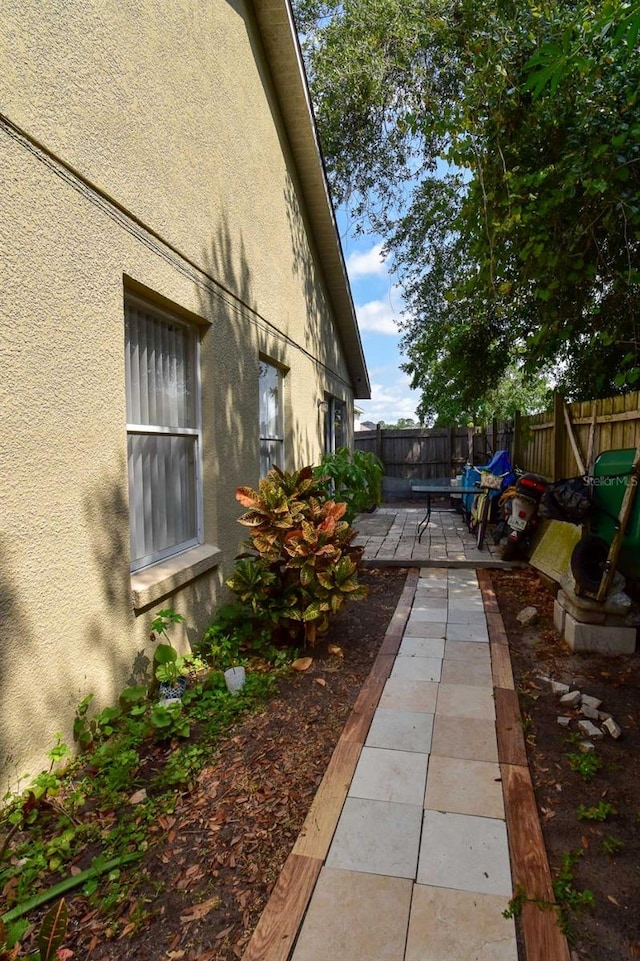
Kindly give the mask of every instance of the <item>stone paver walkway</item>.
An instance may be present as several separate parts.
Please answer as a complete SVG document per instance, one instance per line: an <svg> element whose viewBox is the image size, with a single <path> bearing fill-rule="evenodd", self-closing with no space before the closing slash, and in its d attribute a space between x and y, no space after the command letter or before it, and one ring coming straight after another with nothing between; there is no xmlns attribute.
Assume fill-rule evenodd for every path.
<svg viewBox="0 0 640 961"><path fill-rule="evenodd" d="M382 507L372 514L359 515L355 524L359 532L354 544L364 548L363 558L365 562L389 562L433 566L442 565L446 566L461 565L479 567L500 563L499 552L489 532L482 550L478 550L474 535L470 534L460 514L452 511L434 509L420 541L418 541L418 526L425 515L425 506L406 507L389 504Z"/></svg>
<svg viewBox="0 0 640 961"><path fill-rule="evenodd" d="M500 561L490 536L484 551L478 551L459 514L435 511L420 544L416 529L425 512L422 506L387 505L356 520L364 562L371 566L397 565L410 568L403 593L369 677L362 688L301 831L243 957L243 961L519 961L513 920L503 916L517 883L546 903L553 895L522 734L506 635L487 573L479 568L521 566ZM569 961L569 949L552 913L530 903L523 907L522 926L526 961Z"/></svg>
<svg viewBox="0 0 640 961"><path fill-rule="evenodd" d="M478 580L474 571L431 568L422 570L400 648L378 704L292 956L297 961L517 961L514 923L502 917L513 891L497 747L488 632Z"/></svg>

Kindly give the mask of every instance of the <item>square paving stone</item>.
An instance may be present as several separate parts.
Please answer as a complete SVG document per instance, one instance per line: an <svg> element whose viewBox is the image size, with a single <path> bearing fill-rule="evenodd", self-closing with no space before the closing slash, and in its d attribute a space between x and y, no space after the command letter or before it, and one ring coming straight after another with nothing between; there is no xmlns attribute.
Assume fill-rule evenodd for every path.
<svg viewBox="0 0 640 961"><path fill-rule="evenodd" d="M482 630L486 630L487 623L484 612L478 611L459 610L449 607L447 616L447 620L449 625L457 624L470 626Z"/></svg>
<svg viewBox="0 0 640 961"><path fill-rule="evenodd" d="M292 957L292 961L399 961L403 956L413 886L411 880L393 877L385 877L325 867L321 872Z"/></svg>
<svg viewBox="0 0 640 961"><path fill-rule="evenodd" d="M433 714L435 710L439 684L431 682L410 681L399 678L389 678L385 685L377 709L392 709Z"/></svg>
<svg viewBox="0 0 640 961"><path fill-rule="evenodd" d="M366 798L408 805L423 804L428 762L428 754L372 747L363 747L348 793L349 797Z"/></svg>
<svg viewBox="0 0 640 961"><path fill-rule="evenodd" d="M425 810L417 877L418 883L435 886L511 897L512 886L505 821L478 816Z"/></svg>
<svg viewBox="0 0 640 961"><path fill-rule="evenodd" d="M448 623L446 629L446 639L451 640L486 643L488 644L489 640L486 623L479 625L475 625Z"/></svg>
<svg viewBox="0 0 640 961"><path fill-rule="evenodd" d="M426 809L464 814L470 814L499 819L504 818L504 807L499 764L483 761L436 756L430 758L424 805Z"/></svg>
<svg viewBox="0 0 640 961"><path fill-rule="evenodd" d="M458 718L495 720L495 706L492 689L470 685L450 684L440 684L436 707L436 713Z"/></svg>
<svg viewBox="0 0 640 961"><path fill-rule="evenodd" d="M418 603L414 602L411 611L410 618L415 621L436 622L446 622L448 610L446 603L443 603L442 599L434 598L433 603L429 604L427 599L422 600Z"/></svg>
<svg viewBox="0 0 640 961"><path fill-rule="evenodd" d="M495 724L493 720L478 719L468 719L457 717L450 717L440 714L435 716L431 746L431 753L446 757L464 758L494 762L498 761L497 741Z"/></svg>
<svg viewBox="0 0 640 961"><path fill-rule="evenodd" d="M397 657L393 666L391 674L391 678L401 678L418 681L436 682L440 680L441 673L442 659L438 658L415 656L404 656L402 657Z"/></svg>
<svg viewBox="0 0 640 961"><path fill-rule="evenodd" d="M428 754L430 750L433 726L433 715L424 713L392 710L378 710L375 714L366 741L366 746L371 747L422 753Z"/></svg>
<svg viewBox="0 0 640 961"><path fill-rule="evenodd" d="M446 660L463 660L476 663L491 664L489 645L481 644L474 642L446 640L444 656Z"/></svg>
<svg viewBox="0 0 640 961"><path fill-rule="evenodd" d="M327 858L326 864L330 867L394 877L415 878L419 844L422 810L421 806L402 804L376 800L348 797L345 802Z"/></svg>
<svg viewBox="0 0 640 961"><path fill-rule="evenodd" d="M503 917L504 897L495 895L416 885L413 894L405 961L518 961L514 922Z"/></svg>
<svg viewBox="0 0 640 961"><path fill-rule="evenodd" d="M444 637L438 638L405 636L402 641L398 652L399 656L413 656L443 658L445 645Z"/></svg>
<svg viewBox="0 0 640 961"><path fill-rule="evenodd" d="M446 684L458 684L485 687L491 689L493 688L491 665L489 659L479 662L471 660L466 661L458 659L448 659L442 664L441 681Z"/></svg>
<svg viewBox="0 0 640 961"><path fill-rule="evenodd" d="M447 625L446 624L446 618L439 622L434 622L414 619L411 615L404 630L404 636L430 637L445 638Z"/></svg>

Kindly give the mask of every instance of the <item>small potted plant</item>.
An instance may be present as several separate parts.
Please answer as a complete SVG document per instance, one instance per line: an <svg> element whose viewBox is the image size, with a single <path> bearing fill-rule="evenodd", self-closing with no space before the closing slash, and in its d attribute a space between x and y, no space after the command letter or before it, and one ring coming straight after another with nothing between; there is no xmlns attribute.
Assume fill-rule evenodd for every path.
<svg viewBox="0 0 640 961"><path fill-rule="evenodd" d="M167 627L171 624L177 624L184 621L184 617L171 609L160 610L151 624L151 638L154 642L160 638L165 638L158 643L154 655L154 672L159 685L160 701L165 704L180 700L186 688L185 665L185 659L179 656L172 644L167 632Z"/></svg>

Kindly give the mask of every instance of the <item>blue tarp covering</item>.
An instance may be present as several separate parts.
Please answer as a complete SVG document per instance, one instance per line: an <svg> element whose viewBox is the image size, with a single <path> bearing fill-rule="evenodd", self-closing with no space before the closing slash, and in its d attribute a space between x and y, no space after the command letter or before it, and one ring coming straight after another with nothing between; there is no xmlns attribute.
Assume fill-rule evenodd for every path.
<svg viewBox="0 0 640 961"><path fill-rule="evenodd" d="M463 468L462 481L462 487L472 486L480 480L480 471L488 471L497 475L506 475L503 480L500 491L492 492L491 496L498 496L502 490L514 483L516 478L513 472L509 452L505 450L498 450L488 464L478 467L470 466ZM462 494L463 511L467 513L471 511L474 494Z"/></svg>

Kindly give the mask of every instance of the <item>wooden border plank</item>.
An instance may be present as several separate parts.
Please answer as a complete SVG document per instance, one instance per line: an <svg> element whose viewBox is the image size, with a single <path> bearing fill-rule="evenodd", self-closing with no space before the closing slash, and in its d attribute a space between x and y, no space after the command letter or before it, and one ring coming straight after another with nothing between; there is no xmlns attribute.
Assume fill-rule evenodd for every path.
<svg viewBox="0 0 640 961"><path fill-rule="evenodd" d="M287 860L272 892L266 907L261 916L243 956L243 961L287 961L322 866L322 860L301 856L292 852Z"/></svg>
<svg viewBox="0 0 640 961"><path fill-rule="evenodd" d="M329 849L367 733L403 635L404 627L409 616L420 571L413 566L408 572L404 588L372 670L364 683L332 756L292 851L288 858L244 954L242 961L287 961L313 892L320 871Z"/></svg>
<svg viewBox="0 0 640 961"><path fill-rule="evenodd" d="M518 697L515 690L495 688L496 722L499 758L502 762L527 766L527 758L519 707Z"/></svg>
<svg viewBox="0 0 640 961"><path fill-rule="evenodd" d="M544 903L538 904L533 900L529 900L523 905L522 925L527 961L569 961L570 956L567 942L558 925L557 910L550 905L554 900L547 857L530 775L528 768L521 765L500 764L505 800L505 808L514 882L522 888L527 899L538 899Z"/></svg>
<svg viewBox="0 0 640 961"><path fill-rule="evenodd" d="M479 572L478 577L486 608L490 641L496 712L496 728L513 883L521 886L527 898L540 898L544 904L528 901L523 905L521 921L526 961L571 961L568 944L558 925L557 910L549 905L554 899L548 860L527 758L518 699L514 684L507 637L500 612L490 609L498 606L488 572Z"/></svg>
<svg viewBox="0 0 640 961"><path fill-rule="evenodd" d="M341 741L356 742L362 746L365 740L386 681L386 677L370 674L363 686L341 735Z"/></svg>
<svg viewBox="0 0 640 961"><path fill-rule="evenodd" d="M509 690L514 690L515 686L510 656L508 646L503 644L490 644L493 681L494 687Z"/></svg>
<svg viewBox="0 0 640 961"><path fill-rule="evenodd" d="M293 853L323 860L327 855L361 751L362 744L356 741L340 740L336 748L293 848Z"/></svg>

